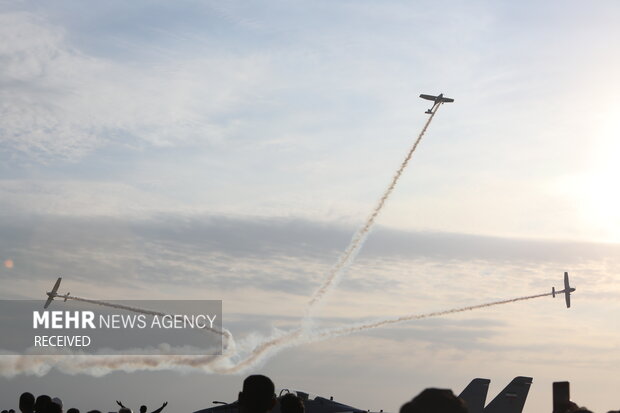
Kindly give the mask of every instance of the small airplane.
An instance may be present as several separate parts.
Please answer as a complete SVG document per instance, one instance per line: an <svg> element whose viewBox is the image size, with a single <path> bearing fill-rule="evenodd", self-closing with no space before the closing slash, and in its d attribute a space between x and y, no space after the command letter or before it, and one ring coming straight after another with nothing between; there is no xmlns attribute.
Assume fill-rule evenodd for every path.
<svg viewBox="0 0 620 413"><path fill-rule="evenodd" d="M577 289L570 287L569 283L568 272L564 272L564 290L558 291L555 290L555 287L552 287L552 295L555 299L556 294L559 294L564 293L565 295L566 307L570 309L570 293L574 292Z"/></svg>
<svg viewBox="0 0 620 413"><path fill-rule="evenodd" d="M449 103L454 102L454 99L445 97L444 98L443 93L442 93L437 96L430 95L424 94L420 94L420 98L433 101L434 103L432 107L425 112L427 114L432 114L436 107L437 107L443 103Z"/></svg>
<svg viewBox="0 0 620 413"><path fill-rule="evenodd" d="M44 305L44 309L47 309L50 304L54 299L55 298L64 298L65 303L69 297L70 293L64 294L66 295L61 295L57 293L59 287L62 279L63 278L59 277L53 287L51 291L46 292L47 296L48 296L47 300Z"/></svg>

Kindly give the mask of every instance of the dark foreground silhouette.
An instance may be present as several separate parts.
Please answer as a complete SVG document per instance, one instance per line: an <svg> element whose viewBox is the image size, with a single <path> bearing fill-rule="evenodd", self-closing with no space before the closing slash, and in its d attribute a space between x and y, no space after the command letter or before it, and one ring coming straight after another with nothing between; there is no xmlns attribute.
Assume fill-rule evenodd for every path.
<svg viewBox="0 0 620 413"><path fill-rule="evenodd" d="M243 381L242 388L238 396L239 413L269 413L279 401L280 413L305 413L304 401L294 393L288 393L277 399L275 392L275 385L271 379L263 375L250 375ZM449 389L428 388L401 406L399 413L470 413L464 400L458 397ZM35 396L28 392L23 392L18 399L18 411L24 413L81 413L77 408L64 408L61 398L44 395ZM585 407L580 407L571 400L558 406L552 413L593 413ZM115 401L120 407L117 413L134 413L131 409L123 405L120 401ZM160 413L168 405L165 401L160 407L150 413ZM148 413L148 406L142 405L139 410L140 413ZM0 413L17 413L14 409L0 410ZM101 413L101 410L90 410L84 413ZM620 413L620 410L606 412L609 413Z"/></svg>

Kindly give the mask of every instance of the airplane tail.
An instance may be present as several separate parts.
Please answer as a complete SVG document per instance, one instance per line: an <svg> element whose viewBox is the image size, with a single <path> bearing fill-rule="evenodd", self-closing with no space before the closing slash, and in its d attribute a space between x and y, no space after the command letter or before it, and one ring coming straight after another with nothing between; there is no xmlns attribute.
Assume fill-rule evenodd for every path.
<svg viewBox="0 0 620 413"><path fill-rule="evenodd" d="M464 400L468 408L468 413L483 413L489 386L490 380L482 378L474 378L461 393L459 397Z"/></svg>
<svg viewBox="0 0 620 413"><path fill-rule="evenodd" d="M514 378L483 410L484 413L521 413L525 404L530 387L532 383L532 378L519 376Z"/></svg>

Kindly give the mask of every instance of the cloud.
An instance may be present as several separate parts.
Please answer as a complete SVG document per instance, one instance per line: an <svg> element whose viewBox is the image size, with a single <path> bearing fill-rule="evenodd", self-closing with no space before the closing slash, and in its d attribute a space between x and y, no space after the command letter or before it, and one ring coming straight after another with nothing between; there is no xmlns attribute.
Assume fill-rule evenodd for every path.
<svg viewBox="0 0 620 413"><path fill-rule="evenodd" d="M227 115L231 107L239 108L248 97L255 97L256 86L261 84L266 62L255 56L236 57L231 55L186 56L149 66L125 64L109 59L86 54L70 45L64 30L31 13L15 12L0 15L0 54L3 64L0 70L0 113L3 119L1 139L4 151L42 161L54 159L76 160L103 146L115 144L134 149L146 146L165 147L175 145L203 145L223 140L230 133L231 127L214 119Z"/></svg>
<svg viewBox="0 0 620 413"><path fill-rule="evenodd" d="M17 263L11 273L12 278L48 284L51 274L61 274L84 291L79 291L83 295L96 294L101 298L120 296L131 299L137 290L144 299L150 294L185 295L197 296L203 288L235 300L241 297L240 291L255 290L256 297L282 294L292 307L299 307L321 281L353 234L353 227L298 219L290 219L214 216L181 216L161 215L150 219L134 220L114 218L29 216L3 221L0 242L3 252ZM373 311L359 304L382 306L387 316L435 306L433 300L444 301L450 307L544 292L561 282L562 271L571 271L581 287L589 286L591 293L609 297L619 293L612 274L618 269L616 245L538 241L484 237L460 234L407 232L378 227L370 236L358 259L350 269L330 306L335 315L347 315L350 307L366 313ZM27 294L18 282L11 286L12 293ZM413 308L406 308L407 301L415 303ZM460 288L467 283L471 288Z"/></svg>

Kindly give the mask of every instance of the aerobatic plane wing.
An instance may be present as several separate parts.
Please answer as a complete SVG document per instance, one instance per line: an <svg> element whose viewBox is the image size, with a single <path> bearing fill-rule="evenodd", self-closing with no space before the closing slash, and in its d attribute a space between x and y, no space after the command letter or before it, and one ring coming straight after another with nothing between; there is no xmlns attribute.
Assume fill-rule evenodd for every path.
<svg viewBox="0 0 620 413"><path fill-rule="evenodd" d="M420 94L419 97L428 100L435 101L437 98L437 96L430 95L426 94Z"/></svg>
<svg viewBox="0 0 620 413"><path fill-rule="evenodd" d="M51 292L50 291L51 295L56 295L60 285L62 279L63 278L59 277L54 285L54 286Z"/></svg>
<svg viewBox="0 0 620 413"><path fill-rule="evenodd" d="M59 277L53 287L52 290L46 293L48 297L44 305L44 309L47 309L50 304L57 295L57 292L59 288L62 278L63 277Z"/></svg>

